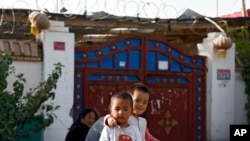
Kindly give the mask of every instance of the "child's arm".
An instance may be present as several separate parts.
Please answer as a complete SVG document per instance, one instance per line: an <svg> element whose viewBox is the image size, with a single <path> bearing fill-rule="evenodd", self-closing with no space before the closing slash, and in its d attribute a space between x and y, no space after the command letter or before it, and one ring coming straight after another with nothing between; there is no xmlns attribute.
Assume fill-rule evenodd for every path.
<svg viewBox="0 0 250 141"><path fill-rule="evenodd" d="M152 135L149 131L147 127L146 129L146 134L145 135L146 141L161 141L159 140Z"/></svg>
<svg viewBox="0 0 250 141"><path fill-rule="evenodd" d="M138 128L136 126L135 128L135 132L134 130L135 134L135 141L143 141L142 135L141 134Z"/></svg>
<svg viewBox="0 0 250 141"><path fill-rule="evenodd" d="M104 127L101 133L101 135L99 139L99 141L109 141L110 140L109 137L110 132L109 132L107 127Z"/></svg>
<svg viewBox="0 0 250 141"><path fill-rule="evenodd" d="M104 125L111 127L117 126L117 123L115 119L109 114L107 114L104 118Z"/></svg>

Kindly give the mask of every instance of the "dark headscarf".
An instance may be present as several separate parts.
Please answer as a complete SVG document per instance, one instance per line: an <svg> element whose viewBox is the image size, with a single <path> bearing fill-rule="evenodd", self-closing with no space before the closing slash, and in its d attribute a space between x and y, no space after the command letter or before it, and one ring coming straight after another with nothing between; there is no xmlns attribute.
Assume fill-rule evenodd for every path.
<svg viewBox="0 0 250 141"><path fill-rule="evenodd" d="M96 111L95 110L90 108L87 108L85 109L79 114L77 119L72 125L70 128L70 130L77 126L81 125L82 123L81 124L81 119L85 117L88 113L93 112L95 115L95 119L96 117L95 122L98 118L98 115Z"/></svg>

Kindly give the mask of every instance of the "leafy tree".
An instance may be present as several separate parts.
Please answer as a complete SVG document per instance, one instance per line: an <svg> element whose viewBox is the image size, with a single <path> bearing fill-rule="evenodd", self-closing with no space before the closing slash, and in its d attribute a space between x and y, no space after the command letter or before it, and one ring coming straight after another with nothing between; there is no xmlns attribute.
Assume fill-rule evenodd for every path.
<svg viewBox="0 0 250 141"><path fill-rule="evenodd" d="M34 88L30 88L28 92L24 92L26 80L23 73L15 75L15 67L11 66L12 60L10 54L6 54L0 53L0 141L14 141L21 137L27 137L33 134L38 131L40 131L52 124L55 117L53 111L59 108L59 106L53 104L52 101L56 94L52 91L57 88L57 82L61 75L61 71L62 65L59 63L55 64L55 68L45 81L40 82L38 86ZM6 78L10 75L14 75L16 79L12 84L13 88L13 92L7 91L6 89L8 85L9 85ZM35 126L27 130L23 130L24 126L30 123L35 120L37 121ZM51 103L47 102L51 100Z"/></svg>
<svg viewBox="0 0 250 141"><path fill-rule="evenodd" d="M236 55L242 60L244 65L244 69L241 74L242 74L242 77L246 85L245 94L246 92L247 98L247 102L245 106L245 107L247 114L247 121L249 125L250 123L250 43L249 32L249 28L247 27L242 27L239 29L235 30L229 29L228 34L234 42L236 46Z"/></svg>

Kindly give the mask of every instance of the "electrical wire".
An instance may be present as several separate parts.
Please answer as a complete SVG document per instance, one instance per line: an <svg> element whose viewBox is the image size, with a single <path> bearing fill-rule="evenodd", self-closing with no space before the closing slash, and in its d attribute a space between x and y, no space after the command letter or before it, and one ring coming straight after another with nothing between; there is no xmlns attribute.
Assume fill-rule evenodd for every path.
<svg viewBox="0 0 250 141"><path fill-rule="evenodd" d="M204 35L205 35L204 31L203 33L199 33L194 30L194 25L195 27L196 23L198 23L197 19L194 19L193 23L189 26L189 28L194 34L203 36ZM207 27L207 32L209 30Z"/></svg>
<svg viewBox="0 0 250 141"><path fill-rule="evenodd" d="M205 17L205 21L206 20L215 25L221 32L225 33L225 31L215 22L211 19L207 17Z"/></svg>
<svg viewBox="0 0 250 141"><path fill-rule="evenodd" d="M223 22L223 26L222 24L221 27L226 27L226 31L229 31L229 27L227 21L223 20L220 22Z"/></svg>

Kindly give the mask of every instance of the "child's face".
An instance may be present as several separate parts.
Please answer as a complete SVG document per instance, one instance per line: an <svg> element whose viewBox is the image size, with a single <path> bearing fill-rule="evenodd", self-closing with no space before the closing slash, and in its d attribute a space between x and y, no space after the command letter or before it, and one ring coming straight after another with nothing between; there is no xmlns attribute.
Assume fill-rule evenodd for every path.
<svg viewBox="0 0 250 141"><path fill-rule="evenodd" d="M131 102L130 100L121 99L117 98L113 98L111 102L110 113L113 118L115 118L118 124L118 125L122 126L127 124L127 121L129 117L132 113L132 109Z"/></svg>
<svg viewBox="0 0 250 141"><path fill-rule="evenodd" d="M147 107L149 99L149 93L143 92L144 91L135 90L132 96L133 100L133 113L136 115L140 115L144 113Z"/></svg>

